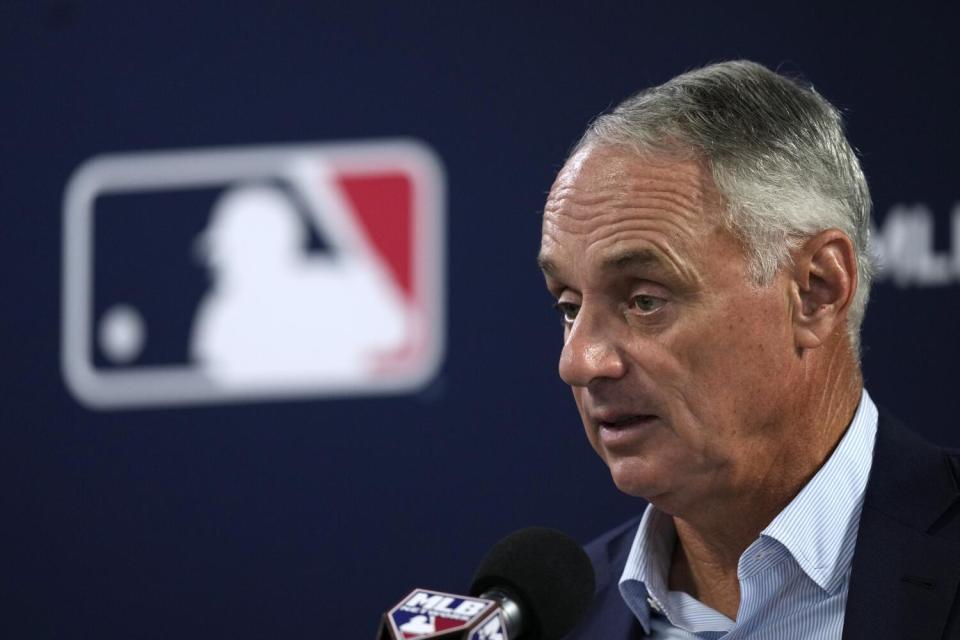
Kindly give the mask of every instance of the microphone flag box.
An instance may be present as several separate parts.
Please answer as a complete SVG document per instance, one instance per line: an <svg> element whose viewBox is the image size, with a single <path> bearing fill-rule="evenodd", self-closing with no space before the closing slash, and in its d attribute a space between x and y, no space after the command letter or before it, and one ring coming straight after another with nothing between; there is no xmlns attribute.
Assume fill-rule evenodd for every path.
<svg viewBox="0 0 960 640"><path fill-rule="evenodd" d="M444 345L444 171L439 157L426 145L411 139L152 151L102 155L84 161L69 178L64 197L62 368L67 387L85 406L102 409L273 399L414 393L430 383L439 369Z"/></svg>
<svg viewBox="0 0 960 640"><path fill-rule="evenodd" d="M415 589L385 614L376 640L424 640L436 638L446 640L510 640L506 628L506 622L496 601L422 589Z"/></svg>

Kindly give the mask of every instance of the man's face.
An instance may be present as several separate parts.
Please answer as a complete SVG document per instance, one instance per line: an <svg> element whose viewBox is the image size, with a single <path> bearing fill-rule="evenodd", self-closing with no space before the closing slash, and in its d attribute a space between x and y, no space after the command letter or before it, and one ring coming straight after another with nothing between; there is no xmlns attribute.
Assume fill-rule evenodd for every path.
<svg viewBox="0 0 960 640"><path fill-rule="evenodd" d="M570 384L590 442L609 467L617 487L629 494L644 497L672 514L713 499L740 496L774 484L789 451L789 420L798 370L792 327L789 282L781 272L767 288L751 282L742 245L720 222L722 201L706 168L694 161L647 160L628 150L590 146L571 158L554 183L545 208L540 260L550 292L555 296L564 323L564 342L559 368L561 377Z"/></svg>

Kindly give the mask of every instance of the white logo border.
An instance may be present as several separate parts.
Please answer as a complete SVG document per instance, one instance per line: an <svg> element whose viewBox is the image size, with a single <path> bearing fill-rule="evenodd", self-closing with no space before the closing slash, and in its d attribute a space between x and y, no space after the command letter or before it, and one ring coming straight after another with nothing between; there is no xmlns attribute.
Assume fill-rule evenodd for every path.
<svg viewBox="0 0 960 640"><path fill-rule="evenodd" d="M446 341L445 172L434 150L412 138L353 142L187 149L97 155L83 162L70 177L63 197L61 367L66 386L79 402L91 409L145 408L259 401L402 394L415 392L426 386L440 370ZM376 381L313 384L254 390L229 389L217 386L200 372L183 366L153 367L114 372L98 371L93 365L90 341L92 322L93 234L92 205L98 194L107 189L112 193L214 186L239 180L260 178L280 161L298 153L322 154L340 169L348 171L352 165L374 172L379 164L385 169L408 168L415 180L413 215L420 213L430 224L415 224L415 279L425 290L425 322L429 330L425 346L426 352L416 369Z"/></svg>

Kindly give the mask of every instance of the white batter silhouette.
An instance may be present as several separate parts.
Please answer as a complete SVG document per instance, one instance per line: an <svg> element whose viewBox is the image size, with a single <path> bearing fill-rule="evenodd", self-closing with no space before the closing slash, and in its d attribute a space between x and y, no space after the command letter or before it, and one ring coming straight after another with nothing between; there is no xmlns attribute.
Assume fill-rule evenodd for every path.
<svg viewBox="0 0 960 640"><path fill-rule="evenodd" d="M432 633L436 631L432 618L425 615L416 615L399 627L400 630L407 633Z"/></svg>
<svg viewBox="0 0 960 640"><path fill-rule="evenodd" d="M295 387L323 380L350 381L371 374L380 356L402 347L406 336L406 308L401 292L368 244L333 185L313 163L294 169L294 177L313 217L311 221L333 249L329 254L315 255L307 253L308 223L285 191L269 184L240 185L224 193L214 206L209 224L199 240L213 281L195 316L191 340L191 356L216 383L230 387Z"/></svg>

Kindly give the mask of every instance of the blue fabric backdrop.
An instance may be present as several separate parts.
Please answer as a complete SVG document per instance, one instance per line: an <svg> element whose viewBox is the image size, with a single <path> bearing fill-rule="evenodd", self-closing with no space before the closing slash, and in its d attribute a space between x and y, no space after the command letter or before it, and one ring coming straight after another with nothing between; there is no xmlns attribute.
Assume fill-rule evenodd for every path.
<svg viewBox="0 0 960 640"><path fill-rule="evenodd" d="M959 59L956 32L960 11L941 2L888 8L872 3L671 3L657 2L525 3L260 3L247 0L229 3L115 2L5 2L0 5L0 204L2 212L0 419L0 636L33 638L372 638L380 613L415 585L462 591L482 553L504 533L532 524L557 527L584 541L637 511L636 502L618 494L586 442L569 393L555 373L562 332L535 264L541 203L567 150L593 115L636 90L706 62L742 56L806 76L849 115L849 135L864 159L882 239L919 238L875 289L864 333L866 381L875 398L932 440L960 447L956 378L960 237L952 232L952 209L960 200ZM67 391L60 368L62 202L67 181L80 162L100 153L413 137L435 149L447 172L446 352L437 378L417 394L100 411L84 407ZM101 228L162 257L171 239L197 230L159 217L155 229ZM202 273L170 267L183 284L158 308L170 324L203 290ZM183 357L183 339L172 329L163 352ZM162 278L162 267L127 278ZM901 224L884 226L891 211L901 211Z"/></svg>

